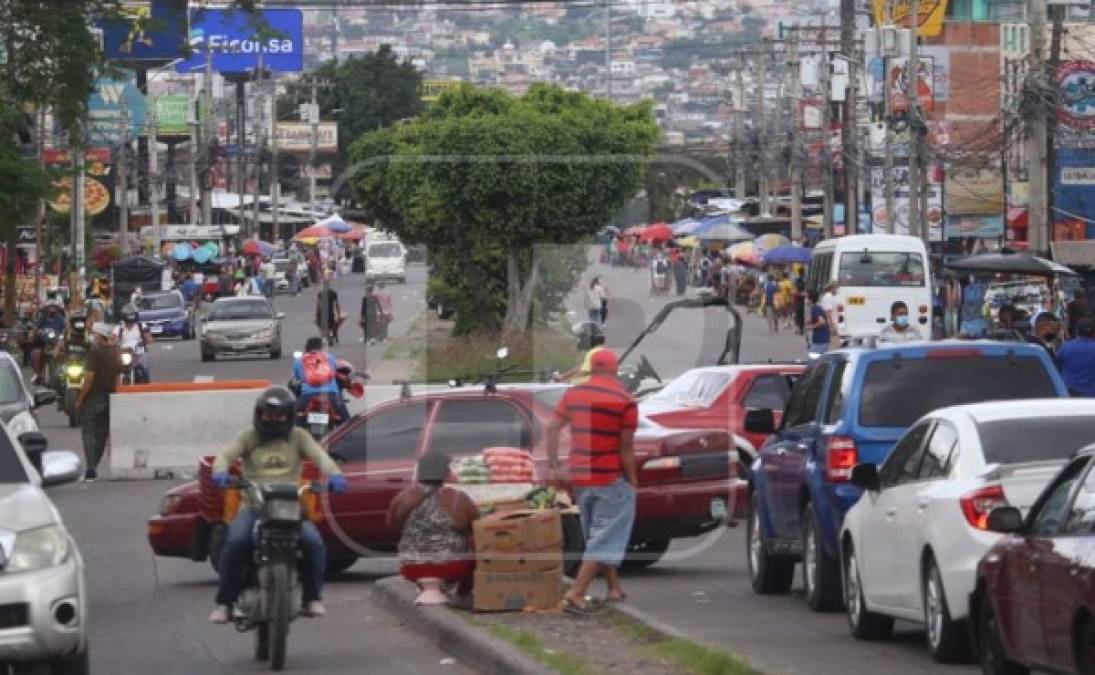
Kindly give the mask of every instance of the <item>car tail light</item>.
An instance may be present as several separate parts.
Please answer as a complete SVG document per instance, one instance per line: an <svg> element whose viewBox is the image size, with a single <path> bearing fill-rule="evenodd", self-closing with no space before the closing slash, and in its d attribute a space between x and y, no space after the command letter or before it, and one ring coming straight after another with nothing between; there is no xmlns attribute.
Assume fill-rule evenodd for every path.
<svg viewBox="0 0 1095 675"><path fill-rule="evenodd" d="M826 467L826 477L829 482L845 482L849 480L853 469L858 462L858 455L856 443L852 438L841 436L834 436L829 439L827 450Z"/></svg>
<svg viewBox="0 0 1095 675"><path fill-rule="evenodd" d="M921 314L927 314L929 309L928 306L924 305L920 305L918 309L920 315Z"/></svg>
<svg viewBox="0 0 1095 675"><path fill-rule="evenodd" d="M987 530L988 520L989 515L994 508L1008 505L1002 486L995 484L978 489L959 498L961 509L969 524L973 527L980 530Z"/></svg>

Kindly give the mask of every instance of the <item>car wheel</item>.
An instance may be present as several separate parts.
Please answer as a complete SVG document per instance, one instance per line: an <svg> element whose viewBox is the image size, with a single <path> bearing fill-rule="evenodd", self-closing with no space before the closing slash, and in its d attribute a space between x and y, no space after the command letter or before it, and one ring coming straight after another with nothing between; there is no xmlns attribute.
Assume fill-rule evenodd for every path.
<svg viewBox="0 0 1095 675"><path fill-rule="evenodd" d="M992 608L990 600L982 595L980 604L981 610L978 617L978 625L979 661L983 675L1028 675L1029 669L1007 658L1000 636L998 624ZM1090 672L1081 668L1080 672Z"/></svg>
<svg viewBox="0 0 1095 675"><path fill-rule="evenodd" d="M349 557L342 557L328 560L327 563L325 573L328 577L339 574L351 568L358 561L358 556L353 556Z"/></svg>
<svg viewBox="0 0 1095 675"><path fill-rule="evenodd" d="M192 323L188 322L184 325L183 335L181 339L189 341L194 339L195 335L194 327Z"/></svg>
<svg viewBox="0 0 1095 675"><path fill-rule="evenodd" d="M750 509L747 524L747 558L750 580L754 592L760 594L785 594L790 590L793 580L795 562L792 558L773 556L767 552L760 523L760 513L758 503L758 498L754 495L750 503Z"/></svg>
<svg viewBox="0 0 1095 675"><path fill-rule="evenodd" d="M807 504L802 518L803 582L808 606L814 611L821 612L840 610L842 604L841 572L838 561L826 552L820 538L820 528L812 504Z"/></svg>
<svg viewBox="0 0 1095 675"><path fill-rule="evenodd" d="M201 353L201 361L205 362L215 361L215 352L202 348Z"/></svg>
<svg viewBox="0 0 1095 675"><path fill-rule="evenodd" d="M667 538L649 538L630 542L621 569L625 571L632 572L647 568L655 564L664 556L670 545L671 540Z"/></svg>
<svg viewBox="0 0 1095 675"><path fill-rule="evenodd" d="M845 553L844 585L845 593L845 602L850 631L855 638L863 640L876 640L888 638L892 634L894 626L894 618L873 612L866 608L854 544L849 541Z"/></svg>
<svg viewBox="0 0 1095 675"><path fill-rule="evenodd" d="M578 515L570 514L561 518L563 538L563 547L564 551L563 570L564 574L571 578L575 577L581 564L585 546L585 538Z"/></svg>
<svg viewBox="0 0 1095 675"><path fill-rule="evenodd" d="M925 567L922 585L922 596L924 609L927 644L929 653L936 662L947 663L965 660L969 657L970 646L967 632L964 623L952 620L947 603L941 575L934 557L929 557Z"/></svg>
<svg viewBox="0 0 1095 675"><path fill-rule="evenodd" d="M208 557L210 564L214 571L219 573L220 560L227 534L227 526L224 522L214 523L210 531L208 541Z"/></svg>
<svg viewBox="0 0 1095 675"><path fill-rule="evenodd" d="M85 647L83 653L63 659L59 659L53 662L48 670L55 675L86 675L90 672L89 661L89 650Z"/></svg>
<svg viewBox="0 0 1095 675"><path fill-rule="evenodd" d="M270 358L273 360L280 360L282 353L280 347L270 352Z"/></svg>

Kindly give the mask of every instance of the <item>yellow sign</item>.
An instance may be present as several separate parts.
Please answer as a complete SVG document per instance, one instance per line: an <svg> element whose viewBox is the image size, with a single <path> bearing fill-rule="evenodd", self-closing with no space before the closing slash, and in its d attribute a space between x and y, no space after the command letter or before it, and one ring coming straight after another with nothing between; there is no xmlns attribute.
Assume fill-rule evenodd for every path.
<svg viewBox="0 0 1095 675"><path fill-rule="evenodd" d="M917 22L918 33L920 37L936 37L941 34L948 5L948 0L919 0L919 14ZM912 28L910 19L911 9L911 0L872 0L875 20L877 26L885 25L885 7L888 1L892 1L892 23L907 28Z"/></svg>
<svg viewBox="0 0 1095 675"><path fill-rule="evenodd" d="M421 100L430 102L438 100L443 93L457 89L464 84L462 81L454 80L423 80L421 87Z"/></svg>

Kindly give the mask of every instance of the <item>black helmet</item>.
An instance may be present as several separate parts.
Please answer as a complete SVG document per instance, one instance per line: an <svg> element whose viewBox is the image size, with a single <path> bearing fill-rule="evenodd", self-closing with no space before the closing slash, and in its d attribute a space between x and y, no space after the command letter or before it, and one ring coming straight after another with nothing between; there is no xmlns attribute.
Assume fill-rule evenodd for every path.
<svg viewBox="0 0 1095 675"><path fill-rule="evenodd" d="M584 351L596 346L602 346L605 341L605 335L600 325L594 322L586 322L575 326L574 332L578 338L578 349Z"/></svg>
<svg viewBox="0 0 1095 675"><path fill-rule="evenodd" d="M253 421L254 429L263 440L284 439L288 437L294 425L295 406L296 402L292 393L286 388L282 386L274 386L267 389L260 395L255 404ZM273 414L277 415L277 419L264 419L264 414L268 415Z"/></svg>
<svg viewBox="0 0 1095 675"><path fill-rule="evenodd" d="M138 313L136 309L131 306L133 305L127 305L122 312L122 318L125 323L135 323L138 319Z"/></svg>

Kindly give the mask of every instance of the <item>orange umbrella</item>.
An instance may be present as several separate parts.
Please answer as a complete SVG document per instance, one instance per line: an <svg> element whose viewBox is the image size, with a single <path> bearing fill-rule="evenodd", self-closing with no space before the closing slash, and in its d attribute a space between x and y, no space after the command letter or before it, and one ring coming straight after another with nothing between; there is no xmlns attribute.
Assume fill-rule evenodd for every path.
<svg viewBox="0 0 1095 675"><path fill-rule="evenodd" d="M640 236L640 240L646 242L667 241L673 238L673 231L665 222L660 222L652 224L643 230Z"/></svg>
<svg viewBox="0 0 1095 675"><path fill-rule="evenodd" d="M335 237L335 233L323 226L313 225L298 232L293 238L294 240L313 239L331 239Z"/></svg>
<svg viewBox="0 0 1095 675"><path fill-rule="evenodd" d="M350 241L359 241L365 238L365 229L359 226L355 226L351 231L337 235L340 239Z"/></svg>

